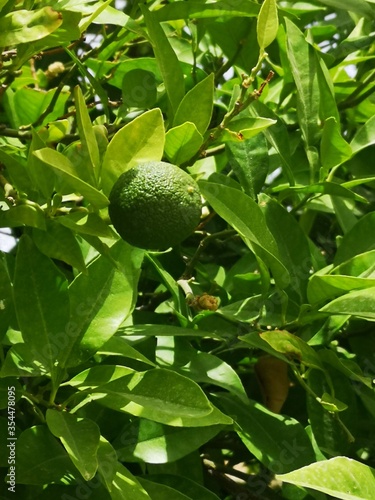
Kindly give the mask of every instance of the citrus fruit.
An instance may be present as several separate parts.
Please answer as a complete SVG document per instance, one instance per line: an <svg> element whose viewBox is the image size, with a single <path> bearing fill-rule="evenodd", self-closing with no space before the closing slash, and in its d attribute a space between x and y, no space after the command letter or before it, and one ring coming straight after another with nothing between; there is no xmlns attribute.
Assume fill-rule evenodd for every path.
<svg viewBox="0 0 375 500"><path fill-rule="evenodd" d="M201 213L201 198L198 186L191 176L176 166L162 161L142 163L123 173L114 184L109 196L109 215L113 225L121 237L130 244L140 248L160 250L176 245L182 241L193 232L199 222Z"/></svg>

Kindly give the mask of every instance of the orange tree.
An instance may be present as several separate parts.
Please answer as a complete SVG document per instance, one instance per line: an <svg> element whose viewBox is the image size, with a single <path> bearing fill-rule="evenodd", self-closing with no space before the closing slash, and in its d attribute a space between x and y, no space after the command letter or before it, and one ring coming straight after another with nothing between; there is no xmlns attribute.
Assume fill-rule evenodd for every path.
<svg viewBox="0 0 375 500"><path fill-rule="evenodd" d="M375 498L375 398L372 384L375 372L373 322L375 318L374 115L374 0L251 1L247 0L146 1L38 0L33 1L1 0L0 5L1 86L0 131L0 221L1 231L0 278L1 498L173 500ZM108 215L108 197L119 175L146 161L175 164L197 182L202 196L202 218L189 236L171 248L154 251L133 246L119 238ZM176 214L164 212L166 223ZM144 218L138 232L148 230Z"/></svg>

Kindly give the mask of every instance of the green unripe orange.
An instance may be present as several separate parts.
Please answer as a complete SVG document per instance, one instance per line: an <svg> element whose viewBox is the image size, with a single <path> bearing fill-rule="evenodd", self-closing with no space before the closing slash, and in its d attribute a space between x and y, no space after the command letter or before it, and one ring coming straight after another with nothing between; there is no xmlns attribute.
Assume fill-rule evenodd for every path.
<svg viewBox="0 0 375 500"><path fill-rule="evenodd" d="M121 237L129 243L140 248L160 250L173 246L179 243L192 233L199 223L201 214L201 198L198 186L191 176L176 166L165 162L158 161L142 163L123 173L114 184L109 196L109 215L113 225Z"/></svg>

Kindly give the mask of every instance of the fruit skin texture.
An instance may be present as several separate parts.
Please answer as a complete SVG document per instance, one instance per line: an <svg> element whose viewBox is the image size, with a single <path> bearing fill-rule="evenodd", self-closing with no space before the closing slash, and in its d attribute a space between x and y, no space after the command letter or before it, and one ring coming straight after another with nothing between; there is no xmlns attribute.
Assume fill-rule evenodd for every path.
<svg viewBox="0 0 375 500"><path fill-rule="evenodd" d="M189 175L178 167L166 162L157 161L142 163L123 173L114 184L109 196L109 215L113 225L123 239L134 246L152 250L161 250L175 245L179 243L192 233L199 223L201 212L201 198L197 184Z"/></svg>

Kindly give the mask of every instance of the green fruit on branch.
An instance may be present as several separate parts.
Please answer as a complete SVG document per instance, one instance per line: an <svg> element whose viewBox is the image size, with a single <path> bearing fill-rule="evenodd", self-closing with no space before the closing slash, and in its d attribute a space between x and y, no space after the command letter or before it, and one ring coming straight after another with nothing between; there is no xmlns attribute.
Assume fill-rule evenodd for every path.
<svg viewBox="0 0 375 500"><path fill-rule="evenodd" d="M114 184L109 196L109 215L114 227L122 238L129 243L137 247L153 250L162 250L180 243L192 233L199 223L201 214L201 198L198 186L191 176L176 166L165 162L155 161L140 164L123 173Z"/></svg>

